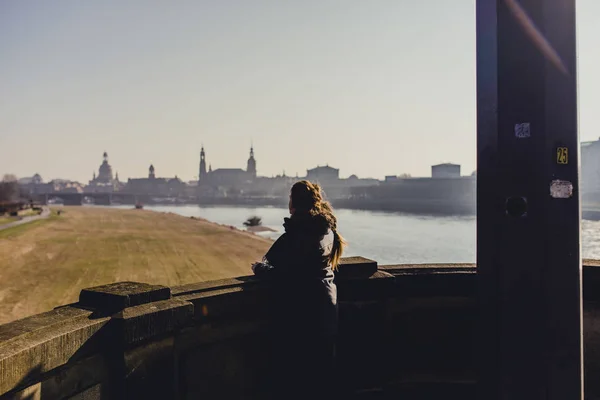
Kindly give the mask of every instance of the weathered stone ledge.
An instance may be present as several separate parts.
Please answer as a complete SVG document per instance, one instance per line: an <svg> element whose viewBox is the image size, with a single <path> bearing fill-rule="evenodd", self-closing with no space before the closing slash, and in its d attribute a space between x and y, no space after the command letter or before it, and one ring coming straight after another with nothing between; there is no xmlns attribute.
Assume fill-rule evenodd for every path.
<svg viewBox="0 0 600 400"><path fill-rule="evenodd" d="M215 290L239 287L247 287L259 285L263 283L258 279L253 276L244 276L235 278L201 282L176 286L171 287L171 292L173 296L178 296L197 293L215 291Z"/></svg>
<svg viewBox="0 0 600 400"><path fill-rule="evenodd" d="M14 388L38 381L45 373L86 356L101 352L105 348L105 344L100 340L92 340L109 321L109 317L95 319L91 317L92 312L85 312L89 315L83 314L69 318L60 318L59 323L51 323L26 333L18 334L0 343L0 393L5 393ZM14 324L8 324L3 329L10 330L12 326L16 326L18 331L20 325L27 321L18 321Z"/></svg>
<svg viewBox="0 0 600 400"><path fill-rule="evenodd" d="M84 395L88 398L135 398L142 394L147 397L210 397L217 393L237 396L259 390L260 384L257 380L265 367L265 330L267 326L267 283L251 276L185 285L171 288L134 282L123 283L82 290L81 302L0 326L0 398L20 398L26 394L35 398L61 398ZM463 388L472 384L474 369L471 345L475 319L476 270L473 264L399 265L378 266L375 261L359 258L344 259L337 276L340 307L339 363L350 393L373 388L408 393L421 390L428 385L448 385ZM600 322L600 260L585 260L583 274L586 375L600 374L600 332L596 328ZM588 393L600 393L600 385L587 381Z"/></svg>

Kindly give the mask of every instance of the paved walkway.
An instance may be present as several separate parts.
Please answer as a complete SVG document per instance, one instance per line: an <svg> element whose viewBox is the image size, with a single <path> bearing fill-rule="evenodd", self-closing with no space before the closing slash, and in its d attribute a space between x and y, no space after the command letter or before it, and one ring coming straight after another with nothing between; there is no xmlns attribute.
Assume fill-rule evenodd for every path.
<svg viewBox="0 0 600 400"><path fill-rule="evenodd" d="M51 213L50 214L50 209L47 207L43 207L41 214L34 216L25 217L21 219L8 224L0 225L0 231L21 225L38 220L44 219L49 217Z"/></svg>

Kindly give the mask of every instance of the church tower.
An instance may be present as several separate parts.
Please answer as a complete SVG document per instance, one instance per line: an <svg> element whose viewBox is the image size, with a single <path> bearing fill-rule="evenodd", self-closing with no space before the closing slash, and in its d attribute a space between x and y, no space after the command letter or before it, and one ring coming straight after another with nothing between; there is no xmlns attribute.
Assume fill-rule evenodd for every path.
<svg viewBox="0 0 600 400"><path fill-rule="evenodd" d="M99 173L96 179L98 182L106 184L110 183L113 181L113 177L112 168L108 162L108 156L107 152L103 152L103 161L99 169Z"/></svg>
<svg viewBox="0 0 600 400"><path fill-rule="evenodd" d="M149 174L148 178L151 179L155 179L155 169L153 165L150 165L149 170Z"/></svg>
<svg viewBox="0 0 600 400"><path fill-rule="evenodd" d="M252 175L253 178L256 178L257 174L256 167L256 161L254 157L254 153L252 145L250 151L250 156L247 163L247 172Z"/></svg>
<svg viewBox="0 0 600 400"><path fill-rule="evenodd" d="M204 147L202 146L200 154L200 162L199 173L198 178L199 176L199 181L201 182L205 181L207 174L206 166L205 153Z"/></svg>

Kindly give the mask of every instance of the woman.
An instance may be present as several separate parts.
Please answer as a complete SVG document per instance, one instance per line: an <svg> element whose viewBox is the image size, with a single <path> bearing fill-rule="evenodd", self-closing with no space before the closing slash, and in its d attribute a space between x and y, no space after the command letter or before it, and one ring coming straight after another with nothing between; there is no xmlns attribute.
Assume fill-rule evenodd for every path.
<svg viewBox="0 0 600 400"><path fill-rule="evenodd" d="M252 266L254 274L272 280L272 313L273 355L277 377L273 377L278 386L279 395L289 398L294 394L300 397L317 390L321 394L330 391L333 371L334 339L337 329L337 290L334 280L334 273L339 263L345 244L337 229L337 220L329 203L323 199L323 194L319 186L308 181L300 181L292 186L289 204L290 218L284 218L285 233L274 243L261 262Z"/></svg>

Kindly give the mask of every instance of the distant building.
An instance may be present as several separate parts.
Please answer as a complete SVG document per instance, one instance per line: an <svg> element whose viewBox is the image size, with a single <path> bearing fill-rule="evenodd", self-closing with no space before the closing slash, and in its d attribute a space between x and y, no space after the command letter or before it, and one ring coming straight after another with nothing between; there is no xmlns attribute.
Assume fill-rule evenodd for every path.
<svg viewBox="0 0 600 400"><path fill-rule="evenodd" d="M19 179L18 182L23 194L29 196L41 194L64 193L81 193L84 191L84 187L81 183L63 179L55 179L49 182L45 183L39 174L36 174L32 177L28 177Z"/></svg>
<svg viewBox="0 0 600 400"><path fill-rule="evenodd" d="M31 177L26 177L18 179L19 186L20 185L36 185L43 184L43 180L41 176L37 173Z"/></svg>
<svg viewBox="0 0 600 400"><path fill-rule="evenodd" d="M52 186L54 193L83 193L85 189L83 185L79 182L61 179L54 179L48 184Z"/></svg>
<svg viewBox="0 0 600 400"><path fill-rule="evenodd" d="M216 186L236 186L241 185L245 183L249 180L253 179L253 175L240 168L219 168L212 171L208 176L210 184Z"/></svg>
<svg viewBox="0 0 600 400"><path fill-rule="evenodd" d="M199 183L202 182L206 181L207 177L206 161L205 156L205 151L203 145L201 148L200 157L199 176L198 174L199 179Z"/></svg>
<svg viewBox="0 0 600 400"><path fill-rule="evenodd" d="M351 175L347 178L340 178L339 169L326 165L307 170L307 175L305 179L319 184L325 191L326 198L330 200L342 198L347 198L351 195L351 188L374 186L378 185L382 182L376 179L364 178L360 178L356 175Z"/></svg>
<svg viewBox="0 0 600 400"><path fill-rule="evenodd" d="M323 183L335 181L339 180L339 169L334 168L327 165L325 166L318 166L315 168L307 170L307 180L314 182L319 182Z"/></svg>
<svg viewBox="0 0 600 400"><path fill-rule="evenodd" d="M200 155L199 182L199 188L205 192L208 191L207 187L217 188L221 187L226 188L230 192L236 192L245 186L255 181L257 177L256 158L255 160L253 147L250 148L250 153L246 170L239 168L220 168L213 170L210 164L207 172L206 167L206 154L203 146Z"/></svg>
<svg viewBox="0 0 600 400"><path fill-rule="evenodd" d="M253 177L251 178L256 178L257 174L256 163L254 156L253 146L251 146L250 152L250 156L247 162L247 173Z"/></svg>
<svg viewBox="0 0 600 400"><path fill-rule="evenodd" d="M52 185L45 183L40 175L36 173L36 174L31 177L26 177L18 179L18 183L23 193L29 195L42 194L50 192L54 190L54 188Z"/></svg>
<svg viewBox="0 0 600 400"><path fill-rule="evenodd" d="M112 168L108 162L108 156L107 152L104 152L103 157L103 161L99 169L99 173L97 177L96 177L94 172L94 177L91 182L98 183L109 184L113 182L113 177Z"/></svg>
<svg viewBox="0 0 600 400"><path fill-rule="evenodd" d="M595 141L585 142L581 143L581 180L582 192L585 194L595 194L600 197L600 140Z"/></svg>
<svg viewBox="0 0 600 400"><path fill-rule="evenodd" d="M176 176L173 178L157 178L154 165L150 165L148 172L148 178L138 178L128 179L127 183L124 190L128 193L150 195L160 197L175 197L186 194L186 184Z"/></svg>
<svg viewBox="0 0 600 400"><path fill-rule="evenodd" d="M432 173L432 178L459 178L461 175L461 166L456 164L446 163L444 164L435 165L431 167Z"/></svg>
<svg viewBox="0 0 600 400"><path fill-rule="evenodd" d="M103 161L99 169L97 177L94 171L93 178L89 182L88 186L86 187L86 191L93 192L110 192L119 191L123 186L119 180L118 176L118 172L113 179L113 171L111 166L108 162L108 156L107 152L103 152Z"/></svg>

